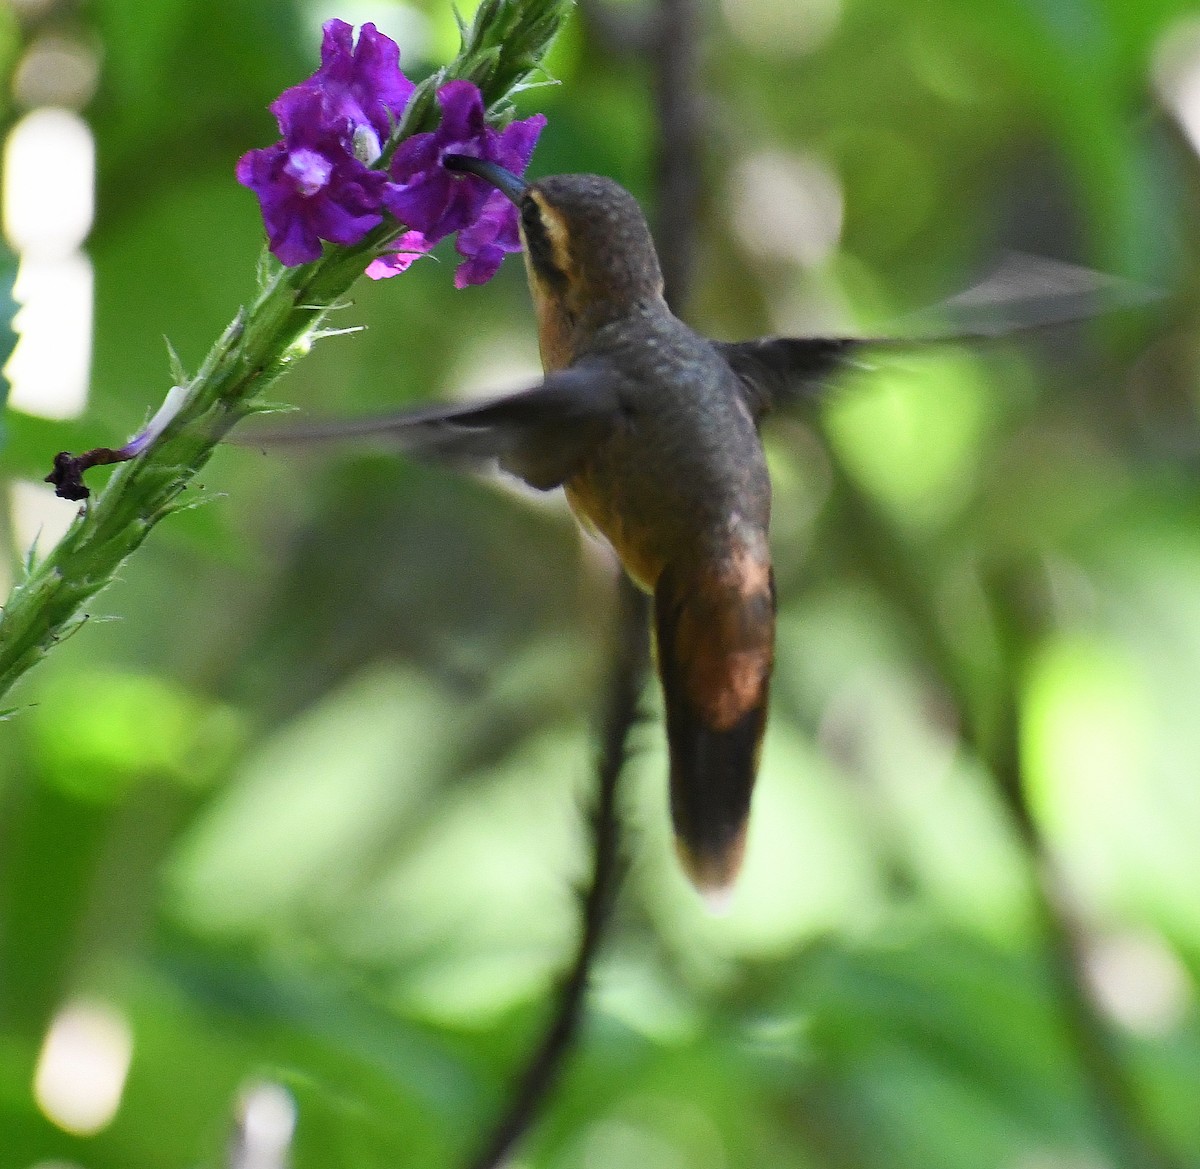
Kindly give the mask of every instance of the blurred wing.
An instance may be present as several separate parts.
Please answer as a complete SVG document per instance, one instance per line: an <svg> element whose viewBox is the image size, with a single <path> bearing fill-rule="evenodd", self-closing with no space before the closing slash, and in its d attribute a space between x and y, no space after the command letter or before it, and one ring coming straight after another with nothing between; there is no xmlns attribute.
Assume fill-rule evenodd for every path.
<svg viewBox="0 0 1200 1169"><path fill-rule="evenodd" d="M715 346L739 378L744 399L757 423L770 411L814 400L821 396L833 374L840 368L853 363L853 355L872 342L855 339L789 338L775 337L735 343L715 342Z"/></svg>
<svg viewBox="0 0 1200 1169"><path fill-rule="evenodd" d="M738 343L715 343L740 379L748 406L757 420L770 411L818 398L837 369L856 364L866 347L875 351L941 343L986 342L1150 304L1163 297L1158 291L1092 270L1036 256L1011 254L981 282L930 309L903 318L895 324L893 336L855 339L768 338Z"/></svg>
<svg viewBox="0 0 1200 1169"><path fill-rule="evenodd" d="M1009 253L992 273L976 284L929 309L900 319L892 328L893 335L909 340L986 340L1061 325L1147 305L1163 299L1160 291L1117 277L1072 264L1024 253Z"/></svg>
<svg viewBox="0 0 1200 1169"><path fill-rule="evenodd" d="M582 364L551 374L531 389L479 403L453 404L362 418L340 419L282 429L251 431L237 437L241 445L309 445L362 438L379 438L395 449L423 458L470 468L496 464L539 490L551 490L573 475L594 445L606 436L619 412L620 379L607 368Z"/></svg>

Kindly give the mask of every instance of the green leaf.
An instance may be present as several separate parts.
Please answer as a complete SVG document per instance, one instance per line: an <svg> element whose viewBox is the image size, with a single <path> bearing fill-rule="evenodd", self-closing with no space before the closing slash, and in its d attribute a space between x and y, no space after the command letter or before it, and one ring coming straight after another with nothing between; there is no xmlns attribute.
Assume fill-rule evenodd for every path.
<svg viewBox="0 0 1200 1169"><path fill-rule="evenodd" d="M169 338L164 335L164 342L168 351L169 367L174 386L183 386L188 383L189 377L173 344Z"/></svg>

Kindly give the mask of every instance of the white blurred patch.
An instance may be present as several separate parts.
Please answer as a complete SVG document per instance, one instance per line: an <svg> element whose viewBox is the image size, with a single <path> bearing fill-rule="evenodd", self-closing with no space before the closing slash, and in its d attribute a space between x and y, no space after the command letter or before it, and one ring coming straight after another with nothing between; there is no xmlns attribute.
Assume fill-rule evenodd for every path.
<svg viewBox="0 0 1200 1169"><path fill-rule="evenodd" d="M579 1163L584 1169L641 1169L645 1166L653 1166L657 1169L688 1169L689 1163L682 1150L651 1129L620 1120L611 1119L594 1123L585 1131Z"/></svg>
<svg viewBox="0 0 1200 1169"><path fill-rule="evenodd" d="M776 151L766 151L746 157L735 170L729 194L733 224L738 237L747 249L756 255L788 259L810 269L825 261L837 247L843 226L843 199L840 181L830 166L816 156Z"/></svg>
<svg viewBox="0 0 1200 1169"><path fill-rule="evenodd" d="M11 385L10 406L23 412L45 418L65 419L79 416L85 408L89 388L92 341L94 276L90 259L80 250L62 257L25 256L21 261L13 295L20 306L13 322L20 339L5 369Z"/></svg>
<svg viewBox="0 0 1200 1169"><path fill-rule="evenodd" d="M106 1003L80 1000L63 1007L51 1022L40 1053L34 1077L34 1096L43 1114L62 1130L82 1137L98 1133L112 1121L119 1107L132 1056L133 1036L125 1017Z"/></svg>
<svg viewBox="0 0 1200 1169"><path fill-rule="evenodd" d="M78 503L57 498L49 485L18 479L12 486L12 519L14 543L19 554L24 558L36 544L37 559L43 558L58 542L66 532L79 510Z"/></svg>
<svg viewBox="0 0 1200 1169"><path fill-rule="evenodd" d="M55 4L58 0L10 0L10 5L18 16L23 20L32 21L46 14L51 7Z"/></svg>
<svg viewBox="0 0 1200 1169"><path fill-rule="evenodd" d="M293 1098L282 1086L271 1082L257 1082L246 1087L241 1094L238 1104L236 1130L229 1158L229 1169L283 1169L288 1163L288 1156L296 1127L297 1111Z"/></svg>
<svg viewBox="0 0 1200 1169"><path fill-rule="evenodd" d="M64 109L41 108L25 116L9 134L4 155L3 219L6 238L21 258L14 295L20 307L14 323L20 339L6 369L12 388L10 403L16 409L50 418L71 418L81 413L86 401L90 373L93 302L92 264L80 249L92 226L94 211L95 151L91 130L79 116Z"/></svg>
<svg viewBox="0 0 1200 1169"><path fill-rule="evenodd" d="M93 223L95 152L91 131L81 117L66 110L46 107L30 112L13 128L5 145L5 171L3 210L5 235L17 251L44 257L66 257L82 245Z"/></svg>
<svg viewBox="0 0 1200 1169"><path fill-rule="evenodd" d="M1200 154L1200 16L1190 16L1174 22L1162 36L1154 50L1152 72L1153 82L1161 100L1177 120L1195 150Z"/></svg>
<svg viewBox="0 0 1200 1169"><path fill-rule="evenodd" d="M1100 939L1090 949L1086 957L1086 975L1093 997L1102 1010L1114 1021L1136 1035L1154 1037L1167 1035L1181 1023L1190 1003L1191 989L1188 974L1176 956L1158 936L1144 931L1126 931Z"/></svg>
<svg viewBox="0 0 1200 1169"><path fill-rule="evenodd" d="M1010 1169L1114 1169L1106 1162L1073 1152L1048 1149L1039 1149L1023 1155L1012 1164Z"/></svg>
<svg viewBox="0 0 1200 1169"><path fill-rule="evenodd" d="M69 109L81 109L94 95L99 73L99 58L92 48L76 38L51 33L38 38L28 49L17 66L13 80L13 92L18 103L24 107L53 106Z"/></svg>
<svg viewBox="0 0 1200 1169"><path fill-rule="evenodd" d="M814 51L833 34L842 16L842 0L722 0L722 12L733 34L757 52L774 57L796 56Z"/></svg>

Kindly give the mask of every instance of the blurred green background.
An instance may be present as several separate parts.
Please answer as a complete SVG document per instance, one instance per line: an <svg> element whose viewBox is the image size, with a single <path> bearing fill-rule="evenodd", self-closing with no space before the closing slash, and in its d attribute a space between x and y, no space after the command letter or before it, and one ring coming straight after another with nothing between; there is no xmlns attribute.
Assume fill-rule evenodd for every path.
<svg viewBox="0 0 1200 1169"><path fill-rule="evenodd" d="M874 328L962 288L1008 248L1084 263L1172 292L1159 306L999 346L931 348L853 371L819 413L769 430L781 612L777 678L746 870L731 914L710 919L675 868L669 840L658 694L649 692L624 795L629 867L578 1052L517 1165L573 1169L790 1167L852 1169L1089 1169L1122 1165L1200 1166L1200 427L1200 165L1200 26L1193 0L725 0L704 10L705 187L690 321L716 337ZM561 504L362 450L289 456L228 447L202 473L197 508L163 523L71 637L13 695L0 734L0 1169L222 1166L238 1098L289 1123L287 1107L254 1084L283 1084L298 1109L291 1162L299 1169L455 1165L497 1112L575 939L595 717L610 625L611 565ZM164 334L191 370L252 288L262 229L253 197L232 180L237 156L274 138L267 103L314 68L323 19L376 20L420 77L458 47L446 1L310 3L299 0L24 0L1 18L6 126L42 100L79 105L95 139L94 330L87 412L70 422L9 408L4 439L6 582L40 527L43 543L73 509L32 489L56 450L123 441L158 403L170 382ZM532 314L516 260L489 286L455 292L447 249L399 279L360 287L336 322L367 331L322 343L281 386L287 399L315 413L367 411L449 393L513 388L538 366ZM550 59L558 84L522 96L550 119L530 173L588 169L615 176L653 208L654 121L647 68L613 54L576 17ZM1069 936L1068 978L1047 940L1043 886ZM26 54L59 50L39 91Z"/></svg>

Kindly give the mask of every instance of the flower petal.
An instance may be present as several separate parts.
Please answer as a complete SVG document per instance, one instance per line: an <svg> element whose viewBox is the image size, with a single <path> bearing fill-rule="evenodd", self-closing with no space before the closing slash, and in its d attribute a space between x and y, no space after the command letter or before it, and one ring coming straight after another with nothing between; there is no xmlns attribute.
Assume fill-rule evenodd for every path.
<svg viewBox="0 0 1200 1169"><path fill-rule="evenodd" d="M492 247L484 249L459 265L454 275L454 286L459 289L488 282L500 268L505 254L501 249Z"/></svg>
<svg viewBox="0 0 1200 1169"><path fill-rule="evenodd" d="M486 282L492 278L498 270L506 254L520 251L520 243L516 207L498 192L493 192L487 201L481 214L470 226L459 232L455 250L465 259L455 272L455 284L458 288Z"/></svg>
<svg viewBox="0 0 1200 1169"><path fill-rule="evenodd" d="M451 175L439 165L421 173L406 186L389 185L383 193L383 203L398 221L434 239L449 233L438 229L453 193Z"/></svg>
<svg viewBox="0 0 1200 1169"><path fill-rule="evenodd" d="M395 42L377 30L373 23L364 24L355 45L352 26L335 18L325 23L321 53L322 65L306 84L321 92L331 114L348 119L355 126L370 125L380 139L387 138L391 120L399 117L416 86L399 69L399 49Z"/></svg>
<svg viewBox="0 0 1200 1169"><path fill-rule="evenodd" d="M440 140L446 143L468 142L481 136L485 129L484 110L481 92L474 83L464 80L454 80L438 89L437 98L443 113L441 124L436 132Z"/></svg>
<svg viewBox="0 0 1200 1169"><path fill-rule="evenodd" d="M388 172L397 184L404 185L421 173L434 167L438 164L439 146L437 136L433 131L414 135L400 143L393 155Z"/></svg>
<svg viewBox="0 0 1200 1169"><path fill-rule="evenodd" d="M360 75L364 78L369 78L376 98L394 116L398 118L407 104L415 88L415 84L404 75L399 66L400 52L397 43L378 31L373 23L365 23L360 32L355 58Z"/></svg>
<svg viewBox="0 0 1200 1169"><path fill-rule="evenodd" d="M499 140L494 147L495 152L494 161L517 174L523 174L528 166L540 134L546 123L545 115L538 114L523 120L513 122L498 135Z"/></svg>
<svg viewBox="0 0 1200 1169"><path fill-rule="evenodd" d="M365 273L368 277L375 280L387 278L404 272L417 260L429 252L435 244L418 231L408 231L393 242L394 253L378 257L367 266Z"/></svg>
<svg viewBox="0 0 1200 1169"><path fill-rule="evenodd" d="M280 132L289 141L311 141L334 132L350 129L342 120L335 122L335 116L327 110L321 91L308 82L285 89L269 108L276 117Z"/></svg>

